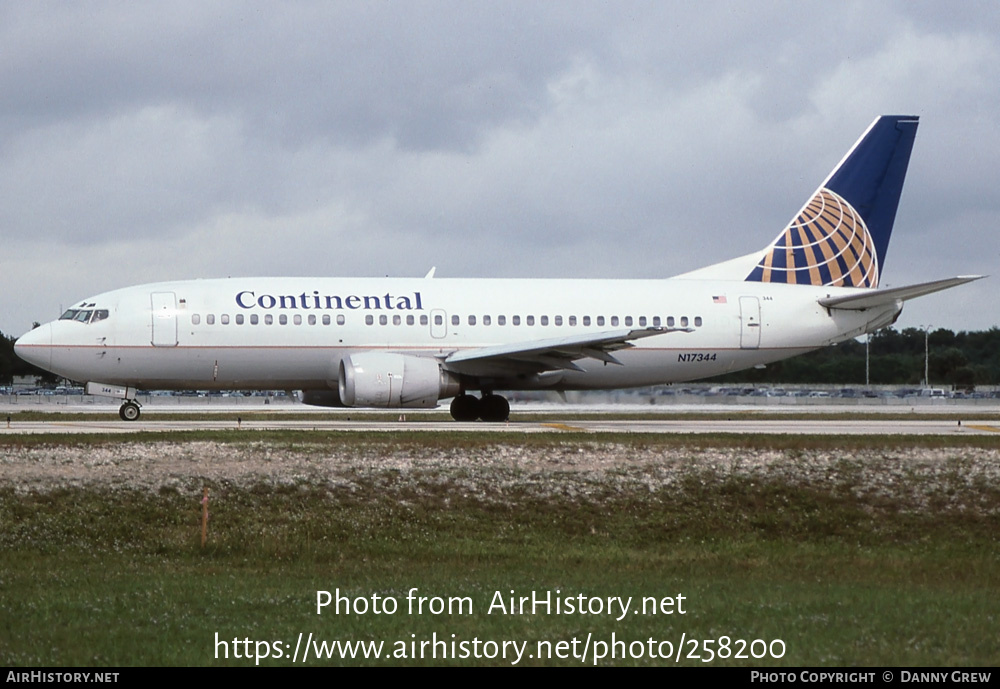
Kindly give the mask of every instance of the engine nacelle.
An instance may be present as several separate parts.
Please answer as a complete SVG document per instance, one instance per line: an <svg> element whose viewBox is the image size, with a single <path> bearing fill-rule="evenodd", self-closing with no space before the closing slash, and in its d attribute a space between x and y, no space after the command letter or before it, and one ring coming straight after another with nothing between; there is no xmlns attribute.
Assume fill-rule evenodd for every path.
<svg viewBox="0 0 1000 689"><path fill-rule="evenodd" d="M459 384L456 375L444 371L436 359L383 352L368 352L349 356L341 361L338 382L339 400L347 406L394 408L399 407L435 407L439 399L455 396L459 391Z"/></svg>

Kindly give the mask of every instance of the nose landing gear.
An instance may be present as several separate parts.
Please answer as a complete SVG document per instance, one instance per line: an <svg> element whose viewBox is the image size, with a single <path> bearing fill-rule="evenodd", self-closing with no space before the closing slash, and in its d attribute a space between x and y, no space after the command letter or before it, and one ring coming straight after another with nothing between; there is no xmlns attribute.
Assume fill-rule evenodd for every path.
<svg viewBox="0 0 1000 689"><path fill-rule="evenodd" d="M119 410L119 415L122 420L127 421L134 421L138 419L140 415L140 405L133 400L128 400L122 404Z"/></svg>
<svg viewBox="0 0 1000 689"><path fill-rule="evenodd" d="M119 409L119 417L125 421L136 421L140 415L140 405L135 399L138 391L135 387L104 383L93 381L88 381L85 386L85 394L122 399L122 403Z"/></svg>

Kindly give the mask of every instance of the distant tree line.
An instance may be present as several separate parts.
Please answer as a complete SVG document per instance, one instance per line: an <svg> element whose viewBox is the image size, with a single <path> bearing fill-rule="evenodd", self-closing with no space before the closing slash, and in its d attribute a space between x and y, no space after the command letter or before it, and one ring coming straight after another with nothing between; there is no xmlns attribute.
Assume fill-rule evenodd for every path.
<svg viewBox="0 0 1000 689"><path fill-rule="evenodd" d="M52 374L24 361L15 355L13 346L16 338L7 336L0 332L0 385L10 385L14 376L30 376L53 384L57 378Z"/></svg>
<svg viewBox="0 0 1000 689"><path fill-rule="evenodd" d="M987 330L955 333L946 329L936 329L928 336L930 385L972 388L978 385L1000 385L1000 327ZM790 359L771 364L763 369L751 369L713 378L712 382L724 383L864 385L865 381L865 343L853 339L845 342ZM886 328L872 335L870 345L870 380L871 384L918 385L922 383L924 371L925 332L917 328L908 328L898 331L893 328ZM45 381L54 382L53 376L21 360L14 354L13 345L15 339L0 333L0 384L9 385L13 376L35 376Z"/></svg>
<svg viewBox="0 0 1000 689"><path fill-rule="evenodd" d="M931 386L953 386L960 389L970 389L978 385L1000 385L1000 327L989 330L957 333L943 328L931 331L927 337L929 380ZM710 379L722 383L799 384L831 384L849 386L865 385L865 341L850 340L790 359L770 364L765 369L750 369ZM907 328L900 331L890 327L872 334L869 348L869 372L871 384L919 385L923 382L925 363L925 331L918 328Z"/></svg>

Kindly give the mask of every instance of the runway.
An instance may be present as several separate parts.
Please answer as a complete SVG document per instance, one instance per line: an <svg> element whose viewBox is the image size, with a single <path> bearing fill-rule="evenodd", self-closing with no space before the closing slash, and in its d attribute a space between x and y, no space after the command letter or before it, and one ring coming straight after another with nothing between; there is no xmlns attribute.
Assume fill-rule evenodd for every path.
<svg viewBox="0 0 1000 689"><path fill-rule="evenodd" d="M390 432L527 433L588 433L709 434L868 435L879 436L900 435L987 435L1000 433L1000 422L918 419L909 420L871 419L706 419L602 419L599 414L590 419L574 419L565 421L518 419L505 423L465 423L431 420L355 420L314 418L304 419L263 418L204 420L195 418L178 420L159 420L150 414L135 422L123 422L114 417L107 420L67 420L17 421L0 426L0 435L33 434L103 434L172 433L188 431L213 431Z"/></svg>

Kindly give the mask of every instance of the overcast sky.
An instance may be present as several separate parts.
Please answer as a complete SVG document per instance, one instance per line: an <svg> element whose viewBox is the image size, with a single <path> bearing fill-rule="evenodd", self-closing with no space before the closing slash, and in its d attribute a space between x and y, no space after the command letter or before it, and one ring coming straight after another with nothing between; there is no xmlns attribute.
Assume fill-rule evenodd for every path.
<svg viewBox="0 0 1000 689"><path fill-rule="evenodd" d="M420 276L436 265L438 277L667 277L762 248L782 229L866 127L879 114L919 114L921 122L881 283L890 287L962 274L994 274L993 278L908 303L899 324L982 330L1000 323L996 296L1000 282L1000 2L482 2L288 2L53 3L0 1L0 331L16 336L83 298L114 288L168 279L260 275L325 276Z"/></svg>

